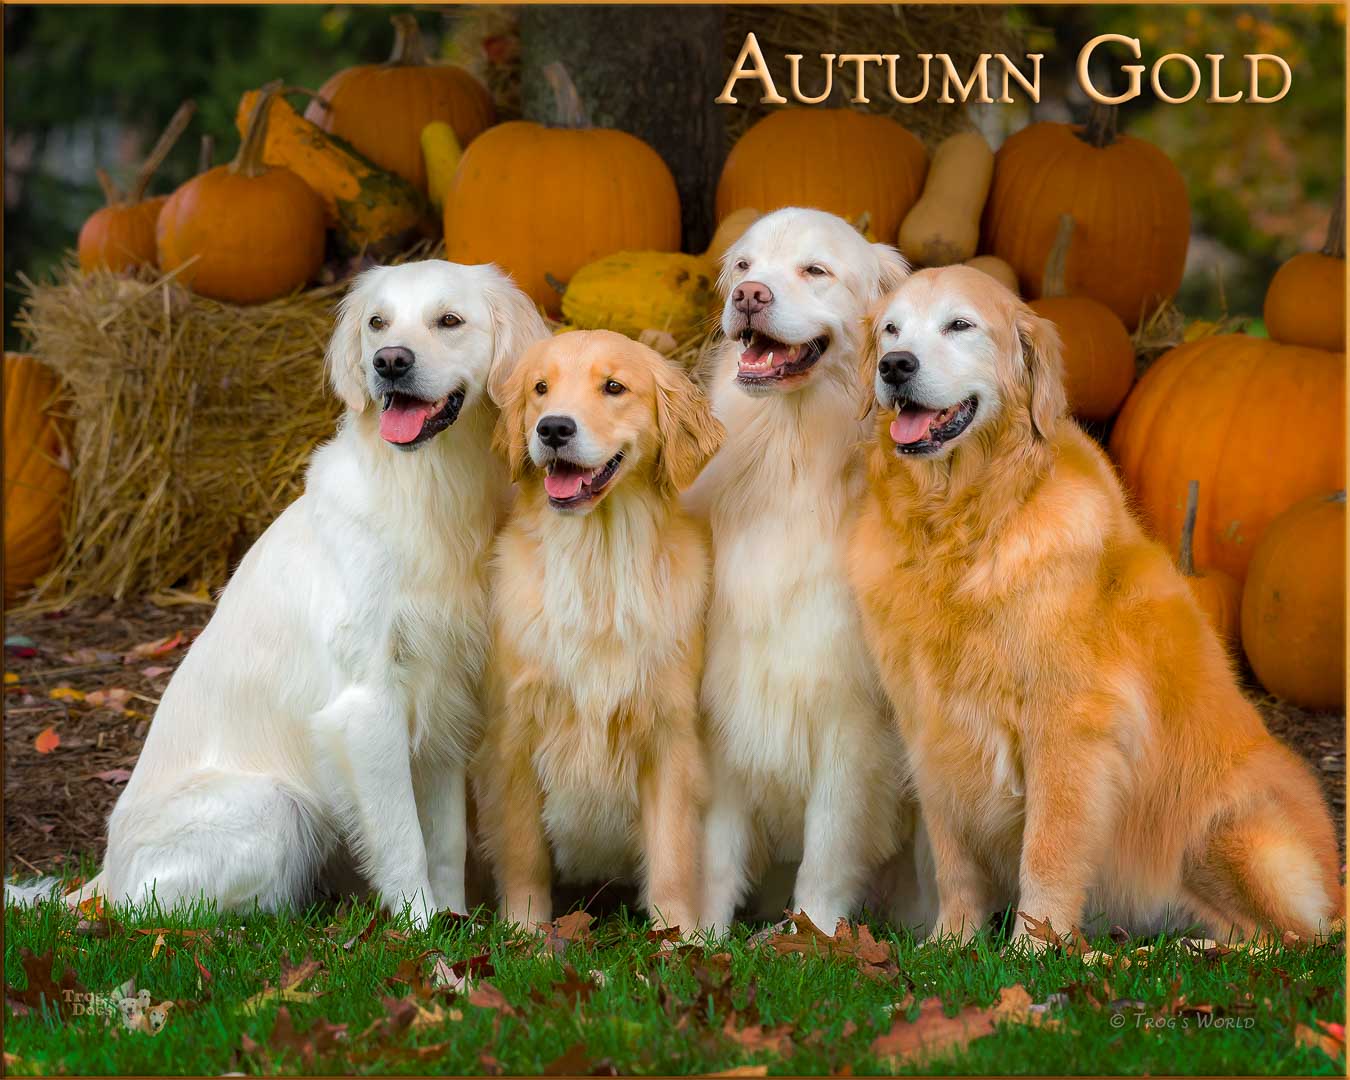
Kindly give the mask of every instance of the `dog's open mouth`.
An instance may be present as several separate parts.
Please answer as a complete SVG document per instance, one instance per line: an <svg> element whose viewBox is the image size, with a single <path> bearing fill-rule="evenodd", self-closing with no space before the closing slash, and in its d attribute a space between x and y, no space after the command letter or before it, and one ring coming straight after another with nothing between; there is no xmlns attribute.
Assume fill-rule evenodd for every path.
<svg viewBox="0 0 1350 1080"><path fill-rule="evenodd" d="M974 395L942 410L935 410L910 402L903 402L890 426L890 433L899 454L929 454L937 451L946 443L958 437L971 423L977 411L978 401Z"/></svg>
<svg viewBox="0 0 1350 1080"><path fill-rule="evenodd" d="M748 328L739 335L742 349L739 359L737 378L743 385L761 385L782 381L806 372L814 365L829 346L831 340L825 335L801 344L789 345Z"/></svg>
<svg viewBox="0 0 1350 1080"><path fill-rule="evenodd" d="M622 450L602 466L591 470L562 459L556 459L546 467L544 485L551 505L558 509L568 509L590 504L599 498L616 475L624 456Z"/></svg>
<svg viewBox="0 0 1350 1080"><path fill-rule="evenodd" d="M397 392L384 393L380 421L380 435L388 442L402 449L411 449L424 443L454 423L464 402L465 393L462 387L435 401L427 401Z"/></svg>

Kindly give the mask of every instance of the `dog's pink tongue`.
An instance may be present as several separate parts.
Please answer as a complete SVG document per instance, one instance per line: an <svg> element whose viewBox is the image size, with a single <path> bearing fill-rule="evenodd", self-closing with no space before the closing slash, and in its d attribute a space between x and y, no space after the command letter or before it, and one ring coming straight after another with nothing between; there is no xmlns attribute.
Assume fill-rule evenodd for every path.
<svg viewBox="0 0 1350 1080"><path fill-rule="evenodd" d="M578 472L563 473L545 474L544 483L547 494L554 499L569 499L575 497L580 492L584 477Z"/></svg>
<svg viewBox="0 0 1350 1080"><path fill-rule="evenodd" d="M396 399L389 407L382 412L380 419L380 432L382 439L395 444L405 444L413 441L420 434L425 421L431 411L432 403L423 402L412 399Z"/></svg>
<svg viewBox="0 0 1350 1080"><path fill-rule="evenodd" d="M924 440L927 436L931 424L938 414L937 410L924 410L905 408L890 425L890 434L896 445L904 445Z"/></svg>

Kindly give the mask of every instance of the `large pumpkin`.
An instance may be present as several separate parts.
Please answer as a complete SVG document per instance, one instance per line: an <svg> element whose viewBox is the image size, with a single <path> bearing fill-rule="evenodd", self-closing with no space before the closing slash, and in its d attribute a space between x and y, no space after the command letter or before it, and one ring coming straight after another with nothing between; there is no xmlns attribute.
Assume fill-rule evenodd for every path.
<svg viewBox="0 0 1350 1080"><path fill-rule="evenodd" d="M449 122L463 147L493 123L494 111L491 94L470 72L454 65L429 63L415 16L409 14L392 15L396 36L394 49L386 64L358 65L336 73L325 82L307 109L304 117L327 132L341 138L380 167L404 178L426 195L427 175L420 142L424 127L435 120Z"/></svg>
<svg viewBox="0 0 1350 1080"><path fill-rule="evenodd" d="M754 124L737 140L723 167L716 195L716 211L719 219L741 207L753 206L767 212L789 206L814 207L857 221L867 214L872 233L890 243L896 236L901 222L920 197L929 161L920 139L889 117L846 109L793 108L775 111Z"/></svg>
<svg viewBox="0 0 1350 1080"><path fill-rule="evenodd" d="M260 92L237 156L231 164L215 167L187 181L171 196L161 212L157 229L159 264L166 272L183 267L180 279L198 293L211 298L238 303L260 302L284 296L303 286L316 275L322 263L325 239L325 207L317 194L295 173L284 167L266 165L263 154L271 102L281 85L274 82Z"/></svg>
<svg viewBox="0 0 1350 1080"><path fill-rule="evenodd" d="M1134 381L1136 372L1134 348L1128 332L1119 318L1110 308L1089 296L1065 296L1065 268L1075 228L1074 219L1066 213L1061 218L1056 242L1048 261L1043 283L1043 297L1028 304L1038 314L1056 325L1061 337L1065 391L1072 412L1082 420L1105 421L1116 413Z"/></svg>
<svg viewBox="0 0 1350 1080"><path fill-rule="evenodd" d="M166 196L146 198L145 193L154 174L187 126L195 110L195 102L187 101L180 106L141 167L133 186L124 194L103 169L97 169L96 174L104 192L106 205L88 218L80 231L77 242L77 257L81 270L107 269L119 272L141 266L155 266L157 261L156 228L159 213L167 200Z"/></svg>
<svg viewBox="0 0 1350 1080"><path fill-rule="evenodd" d="M51 370L30 356L8 353L4 354L4 594L7 601L31 585L53 565L61 550L63 512L69 487L69 469L61 426L48 410L58 392L58 383Z"/></svg>
<svg viewBox="0 0 1350 1080"><path fill-rule="evenodd" d="M1202 479L1201 496L1193 556L1198 565L1220 569L1242 581L1260 536L1274 518L1303 497L1345 486L1345 354L1283 345L1243 335L1217 335L1182 345L1157 359L1135 386L1115 423L1109 448L1150 527L1169 548L1176 549L1183 521L1188 481Z"/></svg>
<svg viewBox="0 0 1350 1080"><path fill-rule="evenodd" d="M1044 268L1055 239L1060 214L1073 215L1078 233L1066 267L1066 288L1069 295L1087 295L1109 306L1131 330L1164 299L1174 296L1182 280L1190 230L1190 211L1183 176L1162 150L1143 140L1115 132L1115 109L1097 106L1087 126L1040 121L1008 137L996 154L994 177L983 220L983 250L1007 260L1018 273L1024 296L1041 297Z"/></svg>
<svg viewBox="0 0 1350 1080"><path fill-rule="evenodd" d="M1242 597L1242 631L1244 648L1255 674L1271 693L1306 708L1341 710L1345 705L1345 589L1345 491L1316 496L1295 505L1273 521L1257 545Z"/></svg>
<svg viewBox="0 0 1350 1080"><path fill-rule="evenodd" d="M1345 212L1345 194L1343 189L1332 215L1324 246L1320 252L1299 254L1284 263L1276 273L1267 291L1264 307L1264 320L1270 337L1279 342L1344 352L1346 311Z"/></svg>
<svg viewBox="0 0 1350 1080"><path fill-rule="evenodd" d="M447 259L467 263L496 262L536 302L556 315L560 310L560 289L581 266L618 251L677 251L680 243L680 206L674 179L661 157L640 139L621 131L588 127L571 81L559 68L550 64L549 74L558 95L560 121L569 126L551 127L523 120L492 126L467 148L446 197L444 220Z"/></svg>

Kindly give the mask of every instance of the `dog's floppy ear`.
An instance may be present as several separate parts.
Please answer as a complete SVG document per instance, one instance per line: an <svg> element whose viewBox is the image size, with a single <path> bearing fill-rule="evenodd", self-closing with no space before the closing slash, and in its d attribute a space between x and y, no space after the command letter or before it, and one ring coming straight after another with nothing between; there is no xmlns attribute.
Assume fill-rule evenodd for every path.
<svg viewBox="0 0 1350 1080"><path fill-rule="evenodd" d="M363 412L368 400L362 369L361 325L364 319L367 296L374 279L382 268L374 267L355 277L337 308L335 327L326 350L326 371L333 390L351 411Z"/></svg>
<svg viewBox="0 0 1350 1080"><path fill-rule="evenodd" d="M656 421L661 443L657 461L662 483L670 495L677 495L691 485L720 446L724 433L723 425L712 415L710 402L701 388L684 372L658 354L656 360Z"/></svg>
<svg viewBox="0 0 1350 1080"><path fill-rule="evenodd" d="M860 393L858 420L865 420L877 405L874 383L878 359L877 324L890 299L890 289L869 308L862 321L858 374Z"/></svg>
<svg viewBox="0 0 1350 1080"><path fill-rule="evenodd" d="M877 291L871 299L881 296L886 296L898 287L910 273L910 266L902 254L893 245L877 242L871 245L879 261L879 273L877 281Z"/></svg>
<svg viewBox="0 0 1350 1080"><path fill-rule="evenodd" d="M499 386L492 391L493 398L500 410L494 430L493 449L506 460L512 482L518 483L524 476L528 460L524 429L525 400L524 373L527 367L525 359L544 346L544 342L536 342L525 350L524 355L514 359Z"/></svg>
<svg viewBox="0 0 1350 1080"><path fill-rule="evenodd" d="M1064 388L1060 337L1054 324L1031 311L1025 304L1020 304L1017 315L1017 331L1030 385L1030 416L1034 432L1044 440L1050 439L1060 418L1067 410L1067 400Z"/></svg>
<svg viewBox="0 0 1350 1080"><path fill-rule="evenodd" d="M483 266L488 275L484 290L491 314L493 330L493 352L487 387L490 398L500 406L511 376L523 353L535 342L548 339L551 335L536 305L512 280L509 276L494 265Z"/></svg>

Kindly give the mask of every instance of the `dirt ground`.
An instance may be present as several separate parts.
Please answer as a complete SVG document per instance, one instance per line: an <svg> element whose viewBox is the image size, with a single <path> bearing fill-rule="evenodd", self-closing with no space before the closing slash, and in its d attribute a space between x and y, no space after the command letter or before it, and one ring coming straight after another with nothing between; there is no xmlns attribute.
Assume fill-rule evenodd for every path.
<svg viewBox="0 0 1350 1080"><path fill-rule="evenodd" d="M22 877L55 871L82 855L102 856L107 816L135 762L155 707L185 649L213 610L205 604L186 603L163 607L142 600L110 606L84 605L61 613L8 616L5 641L4 816L5 872ZM1312 713L1282 704L1249 686L1249 693L1273 731L1301 753L1316 768L1332 806L1344 845L1345 813L1345 717L1339 714Z"/></svg>

